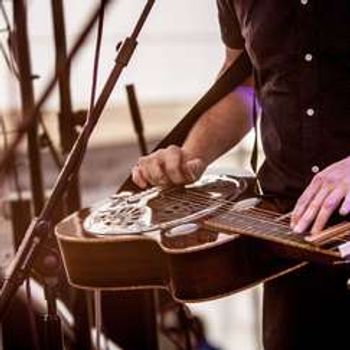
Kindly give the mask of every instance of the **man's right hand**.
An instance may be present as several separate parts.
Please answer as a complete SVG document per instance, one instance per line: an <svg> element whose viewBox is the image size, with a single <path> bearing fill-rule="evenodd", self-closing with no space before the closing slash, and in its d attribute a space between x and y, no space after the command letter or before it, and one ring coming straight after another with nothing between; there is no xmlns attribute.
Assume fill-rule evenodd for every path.
<svg viewBox="0 0 350 350"><path fill-rule="evenodd" d="M141 188L145 188L149 185L156 186L166 186L179 185L196 181L204 171L206 167L202 159L192 156L185 150L175 145L171 145L165 149L161 149L154 152L149 155L140 158L132 170L132 178L135 184Z"/></svg>

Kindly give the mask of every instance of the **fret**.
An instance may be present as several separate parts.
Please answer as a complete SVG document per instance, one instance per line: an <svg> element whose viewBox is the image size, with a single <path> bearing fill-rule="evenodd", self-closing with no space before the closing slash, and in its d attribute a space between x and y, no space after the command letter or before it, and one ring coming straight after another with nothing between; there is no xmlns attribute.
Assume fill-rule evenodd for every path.
<svg viewBox="0 0 350 350"><path fill-rule="evenodd" d="M227 228L231 231L237 233L250 235L256 237L288 244L296 244L301 247L309 249L310 247L317 248L315 236L309 236L306 234L298 234L293 232L289 227L288 223L272 221L271 218L275 219L280 216L272 212L270 216L268 211L258 209L254 208L240 211L228 211L223 214L216 215L204 222L208 225L212 225L216 227ZM350 240L350 234L349 230L345 231L344 228L349 227L350 229L350 223L344 226L346 227L339 226L325 230L321 235L319 240L323 246L328 243L328 246L335 250L337 246ZM330 245L325 238L329 237L331 243Z"/></svg>
<svg viewBox="0 0 350 350"><path fill-rule="evenodd" d="M268 232L268 234L272 235L276 234L281 235L290 235L292 232L289 227L283 224L271 221L266 221L265 219L258 216L255 217L250 215L250 212L235 212L231 211L224 214L220 214L212 219L217 222L220 221L227 224L230 224L234 227L245 230L249 233L255 233Z"/></svg>

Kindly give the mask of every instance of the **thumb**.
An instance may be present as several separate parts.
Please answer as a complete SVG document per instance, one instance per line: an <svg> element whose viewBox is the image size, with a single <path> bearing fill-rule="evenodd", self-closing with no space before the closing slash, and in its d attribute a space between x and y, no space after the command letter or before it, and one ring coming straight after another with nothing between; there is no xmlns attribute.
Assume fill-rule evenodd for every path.
<svg viewBox="0 0 350 350"><path fill-rule="evenodd" d="M189 176L191 181L195 181L196 180L201 176L205 169L205 166L203 161L200 158L196 158L186 162L185 165L186 172Z"/></svg>

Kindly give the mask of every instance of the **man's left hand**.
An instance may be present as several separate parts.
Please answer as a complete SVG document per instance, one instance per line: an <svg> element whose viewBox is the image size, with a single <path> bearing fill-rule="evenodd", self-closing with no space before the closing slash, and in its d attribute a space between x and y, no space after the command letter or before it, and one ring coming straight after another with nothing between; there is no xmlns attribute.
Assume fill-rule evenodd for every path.
<svg viewBox="0 0 350 350"><path fill-rule="evenodd" d="M316 175L298 200L292 214L291 223L291 228L297 233L303 233L309 228L312 223L311 233L315 234L321 231L325 226L330 216L339 208L340 215L347 215L350 211L350 157L349 157L331 165Z"/></svg>

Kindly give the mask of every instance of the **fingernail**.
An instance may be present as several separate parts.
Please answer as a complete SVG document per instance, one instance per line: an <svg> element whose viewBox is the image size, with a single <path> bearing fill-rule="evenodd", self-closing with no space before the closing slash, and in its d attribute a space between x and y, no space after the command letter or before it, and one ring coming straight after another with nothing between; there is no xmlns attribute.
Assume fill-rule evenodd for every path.
<svg viewBox="0 0 350 350"><path fill-rule="evenodd" d="M339 211L340 215L346 216L344 215L346 215L350 212L349 211L348 209L342 209Z"/></svg>
<svg viewBox="0 0 350 350"><path fill-rule="evenodd" d="M295 218L292 216L290 220L290 225L291 227L295 226Z"/></svg>
<svg viewBox="0 0 350 350"><path fill-rule="evenodd" d="M303 229L302 231L302 226L299 224L297 224L293 229L294 232L297 233L302 233Z"/></svg>
<svg viewBox="0 0 350 350"><path fill-rule="evenodd" d="M290 227L293 229L297 226L298 222L299 221L295 218L297 217L293 217L291 218Z"/></svg>

